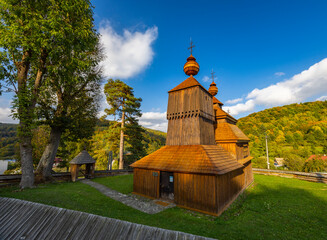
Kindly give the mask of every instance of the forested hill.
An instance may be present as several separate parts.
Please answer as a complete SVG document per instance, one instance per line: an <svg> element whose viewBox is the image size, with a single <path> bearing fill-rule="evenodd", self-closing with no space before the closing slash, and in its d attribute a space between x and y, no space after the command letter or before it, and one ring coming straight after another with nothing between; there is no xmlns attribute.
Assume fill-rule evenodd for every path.
<svg viewBox="0 0 327 240"><path fill-rule="evenodd" d="M16 148L18 147L17 142L17 124L12 124L0 123L0 159L14 159L15 157L15 146Z"/></svg>
<svg viewBox="0 0 327 240"><path fill-rule="evenodd" d="M251 140L251 155L257 158L265 155L265 134L267 134L269 143L269 153L270 157L286 157L292 154L302 158L302 159L306 159L312 154L327 154L327 101L317 101L298 104L293 104L280 107L275 107L251 114L249 116L239 119L237 124Z"/></svg>

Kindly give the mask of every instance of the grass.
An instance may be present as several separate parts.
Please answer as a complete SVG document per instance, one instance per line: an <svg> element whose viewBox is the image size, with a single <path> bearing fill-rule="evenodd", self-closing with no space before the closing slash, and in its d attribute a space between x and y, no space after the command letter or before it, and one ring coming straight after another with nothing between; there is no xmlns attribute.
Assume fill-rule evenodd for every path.
<svg viewBox="0 0 327 240"><path fill-rule="evenodd" d="M129 175L123 175L112 177L101 178L97 178L93 179L93 181L104 185L114 190L118 191L122 193L127 194L131 193L133 190L133 175L131 174Z"/></svg>
<svg viewBox="0 0 327 240"><path fill-rule="evenodd" d="M213 217L175 207L154 215L145 214L104 196L94 189L79 182L73 183L63 183L40 185L36 188L20 191L16 187L6 188L0 188L0 196L17 198L95 214L168 229L176 230L209 237L223 239L327 239L327 184L314 183L293 179L282 178L273 176L255 175L255 182L232 206L219 217ZM93 179L95 181L127 194L132 191L132 175Z"/></svg>

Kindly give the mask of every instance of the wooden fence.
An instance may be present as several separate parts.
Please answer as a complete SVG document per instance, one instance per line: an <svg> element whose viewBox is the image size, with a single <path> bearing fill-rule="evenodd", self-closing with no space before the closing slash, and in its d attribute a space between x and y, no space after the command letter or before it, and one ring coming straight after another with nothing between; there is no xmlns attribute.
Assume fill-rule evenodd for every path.
<svg viewBox="0 0 327 240"><path fill-rule="evenodd" d="M327 184L327 174L325 173L309 173L303 172L289 171L273 170L263 169L253 168L253 173L267 175L271 175L288 178L296 178L302 180L314 182L324 183Z"/></svg>
<svg viewBox="0 0 327 240"><path fill-rule="evenodd" d="M14 185L19 183L21 179L21 174L13 174L11 175L0 175L0 187L2 187L10 185ZM95 171L95 177L103 177L108 176L121 175L133 173L133 170L110 170L112 171L104 170L97 170L99 171ZM55 173L51 176L53 176L55 180L62 181L71 181L71 173L69 172L63 172L61 173Z"/></svg>
<svg viewBox="0 0 327 240"><path fill-rule="evenodd" d="M327 184L327 173L310 173L290 171L273 170L253 168L253 173L267 175L271 175L288 178L295 178L307 181L323 183ZM11 185L19 183L21 178L21 174L14 174L12 175L0 175L0 187ZM101 177L118 175L129 174L133 173L133 170L113 170L109 171L105 170L95 171L95 177ZM70 172L65 172L61 173L56 173L52 175L56 180L63 181L71 181L71 176Z"/></svg>

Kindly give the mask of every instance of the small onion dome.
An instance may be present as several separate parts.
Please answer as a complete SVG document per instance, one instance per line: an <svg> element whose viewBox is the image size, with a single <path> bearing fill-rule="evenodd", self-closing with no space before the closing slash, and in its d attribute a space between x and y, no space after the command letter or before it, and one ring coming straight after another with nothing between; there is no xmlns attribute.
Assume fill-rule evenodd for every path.
<svg viewBox="0 0 327 240"><path fill-rule="evenodd" d="M208 90L209 93L213 96L217 95L218 91L218 89L214 81L210 84L210 86Z"/></svg>
<svg viewBox="0 0 327 240"><path fill-rule="evenodd" d="M191 53L190 57L187 58L187 61L184 66L184 71L186 74L187 75L192 76L190 75L194 76L198 74L197 73L199 72L199 65L196 61L196 60L192 55Z"/></svg>

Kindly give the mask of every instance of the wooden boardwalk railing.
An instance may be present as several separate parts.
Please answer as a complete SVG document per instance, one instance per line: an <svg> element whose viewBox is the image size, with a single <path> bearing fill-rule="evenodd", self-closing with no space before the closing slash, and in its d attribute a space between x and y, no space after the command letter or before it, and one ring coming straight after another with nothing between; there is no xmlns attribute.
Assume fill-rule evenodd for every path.
<svg viewBox="0 0 327 240"><path fill-rule="evenodd" d="M288 178L296 178L302 180L314 182L324 183L327 184L327 174L323 173L311 173L301 172L291 171L271 170L265 169L253 168L253 173L267 175L271 175Z"/></svg>
<svg viewBox="0 0 327 240"><path fill-rule="evenodd" d="M0 197L0 239L18 239L33 240L54 239L87 240L91 239L96 240L108 239L109 240L123 239L134 240L152 239L159 240L174 239L193 240L209 240L210 238L203 237L177 231L168 230L160 228L147 226L120 220L100 216L82 212L75 211L17 199L3 198Z"/></svg>

